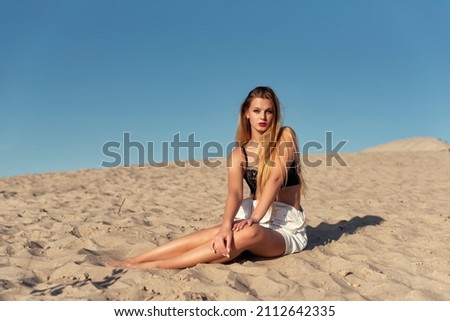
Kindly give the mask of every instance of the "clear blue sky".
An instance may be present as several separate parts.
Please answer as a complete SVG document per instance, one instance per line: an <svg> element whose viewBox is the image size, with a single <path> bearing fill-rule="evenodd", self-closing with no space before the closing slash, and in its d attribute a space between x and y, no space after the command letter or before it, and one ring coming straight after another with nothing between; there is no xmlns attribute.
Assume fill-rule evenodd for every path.
<svg viewBox="0 0 450 321"><path fill-rule="evenodd" d="M224 146L233 141L239 105L250 89L258 85L270 85L277 92L284 107L284 123L295 128L302 143L316 141L324 145L326 131L333 132L334 145L340 140L349 140L341 151L352 152L396 139L414 136L431 136L450 141L450 2L438 0L316 1L173 1L68 1L56 0L30 1L0 0L0 176L101 167L102 161L112 161L102 153L103 143L110 141L123 142L123 132L129 132L133 141L156 143L156 158L160 157L161 141L171 141L177 132L184 141L192 132L199 142L217 141Z"/></svg>

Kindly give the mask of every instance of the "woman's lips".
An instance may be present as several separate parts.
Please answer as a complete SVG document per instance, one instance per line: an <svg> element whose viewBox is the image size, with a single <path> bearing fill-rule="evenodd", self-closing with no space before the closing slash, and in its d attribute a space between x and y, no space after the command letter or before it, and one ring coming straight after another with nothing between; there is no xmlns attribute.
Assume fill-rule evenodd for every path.
<svg viewBox="0 0 450 321"><path fill-rule="evenodd" d="M267 123L266 123L261 122L257 124L262 127L266 127L267 125Z"/></svg>

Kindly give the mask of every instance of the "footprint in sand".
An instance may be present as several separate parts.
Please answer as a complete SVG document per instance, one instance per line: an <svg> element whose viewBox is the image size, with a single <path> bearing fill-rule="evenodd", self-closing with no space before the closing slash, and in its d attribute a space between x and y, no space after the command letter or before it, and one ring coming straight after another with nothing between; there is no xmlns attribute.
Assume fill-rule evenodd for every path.
<svg viewBox="0 0 450 321"><path fill-rule="evenodd" d="M353 288L357 288L361 286L360 279L355 276L353 272L344 270L342 270L335 273L331 273L330 275L335 282L342 286L347 286Z"/></svg>

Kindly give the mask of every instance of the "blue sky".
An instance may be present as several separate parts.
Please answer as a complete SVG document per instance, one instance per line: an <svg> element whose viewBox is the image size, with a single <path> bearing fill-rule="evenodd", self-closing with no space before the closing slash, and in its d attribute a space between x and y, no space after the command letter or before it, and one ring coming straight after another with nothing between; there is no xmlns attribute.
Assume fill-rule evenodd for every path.
<svg viewBox="0 0 450 321"><path fill-rule="evenodd" d="M192 132L202 145L215 140L224 146L233 141L239 106L249 90L258 85L269 85L277 92L283 105L284 123L297 131L301 145L314 140L325 146L325 133L331 131L335 146L339 140L349 140L341 152L353 152L396 139L415 136L433 136L450 142L450 1L429 1L331 1L94 1L0 1L0 176L102 167L102 161L112 161L102 153L103 143L111 141L123 142L123 132L130 133L131 140L143 143L154 141L156 160L160 157L162 142L172 140L177 132L185 141ZM197 149L195 157L201 157L201 149Z"/></svg>

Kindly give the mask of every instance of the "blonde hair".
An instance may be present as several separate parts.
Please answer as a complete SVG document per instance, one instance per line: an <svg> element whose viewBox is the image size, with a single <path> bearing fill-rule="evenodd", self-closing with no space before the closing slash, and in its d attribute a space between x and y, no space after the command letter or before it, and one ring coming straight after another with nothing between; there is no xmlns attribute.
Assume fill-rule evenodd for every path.
<svg viewBox="0 0 450 321"><path fill-rule="evenodd" d="M303 195L307 189L304 181L298 145L297 138L293 129L289 127L282 127L281 114L281 107L277 96L273 90L269 87L260 86L255 88L249 92L246 98L241 105L236 134L236 141L239 147L245 147L251 140L251 125L246 117L246 113L250 107L252 100L255 98L269 99L272 104L273 119L271 125L263 135L258 153L258 168L256 198L260 198L265 185L270 175L272 167L277 158L281 158L283 152L282 148L286 146L284 143L288 141L294 143L294 159L293 163L300 178L300 191ZM285 180L287 182L287 168L284 166Z"/></svg>

